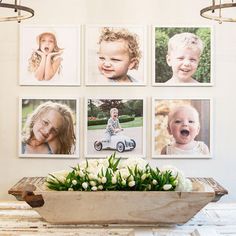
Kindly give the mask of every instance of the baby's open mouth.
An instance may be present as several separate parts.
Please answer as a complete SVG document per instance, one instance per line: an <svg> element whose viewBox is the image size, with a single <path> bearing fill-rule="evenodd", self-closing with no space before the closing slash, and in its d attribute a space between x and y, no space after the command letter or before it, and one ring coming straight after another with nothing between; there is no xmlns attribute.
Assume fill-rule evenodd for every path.
<svg viewBox="0 0 236 236"><path fill-rule="evenodd" d="M190 134L189 130L184 129L180 131L180 132L182 136L186 136L186 137Z"/></svg>
<svg viewBox="0 0 236 236"><path fill-rule="evenodd" d="M50 50L48 49L50 48L46 47L43 49L47 52Z"/></svg>

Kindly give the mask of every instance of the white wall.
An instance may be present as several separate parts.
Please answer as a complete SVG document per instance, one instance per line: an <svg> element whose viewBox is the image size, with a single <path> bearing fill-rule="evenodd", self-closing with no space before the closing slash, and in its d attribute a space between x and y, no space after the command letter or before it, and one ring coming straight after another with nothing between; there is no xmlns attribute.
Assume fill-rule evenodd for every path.
<svg viewBox="0 0 236 236"><path fill-rule="evenodd" d="M114 24L141 24L150 25L154 24L169 25L214 25L214 79L215 83L213 87L189 87L185 88L157 87L151 87L151 43L148 47L148 86L144 87L114 88L102 88L104 94L111 95L115 92L124 97L127 93L137 96L141 93L147 98L148 107L147 120L151 121L151 96L202 97L212 97L214 102L213 125L214 132L213 143L214 159L186 159L150 160L159 166L165 164L173 164L183 170L187 176L212 177L229 190L229 196L223 197L222 201L236 201L236 178L235 169L236 163L234 149L235 142L234 138L236 129L234 117L236 115L234 102L236 98L235 88L236 84L235 76L236 56L236 23L225 23L221 25L199 17L199 10L206 4L205 0L194 1L184 0L81 0L70 0L66 1L60 0L26 0L22 2L27 4L35 10L35 17L24 22L32 24L101 24L105 23ZM15 199L7 193L8 189L24 176L45 176L50 172L66 168L75 164L79 160L22 159L18 158L18 97L25 95L38 95L45 94L58 96L68 95L84 97L88 95L98 95L101 90L96 87L85 87L83 82L81 87L44 87L18 86L19 64L19 25L15 22L0 23L0 106L1 110L0 119L0 200ZM151 159L151 122L147 122L147 158ZM81 142L80 149L83 157L83 146ZM83 140L83 129L81 124L82 130L80 140ZM81 75L83 79L83 63ZM152 38L148 37L149 43ZM149 27L149 37L151 32Z"/></svg>

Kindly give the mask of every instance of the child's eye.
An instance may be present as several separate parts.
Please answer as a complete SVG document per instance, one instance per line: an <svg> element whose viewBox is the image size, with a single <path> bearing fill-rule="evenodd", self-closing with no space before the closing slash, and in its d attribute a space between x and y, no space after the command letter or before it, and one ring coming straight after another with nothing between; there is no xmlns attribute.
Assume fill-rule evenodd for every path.
<svg viewBox="0 0 236 236"><path fill-rule="evenodd" d="M42 123L44 126L48 126L49 123L47 121L43 120L42 119Z"/></svg>
<svg viewBox="0 0 236 236"><path fill-rule="evenodd" d="M175 120L175 122L173 123L178 124L182 122L179 120Z"/></svg>
<svg viewBox="0 0 236 236"><path fill-rule="evenodd" d="M105 60L105 58L103 57L99 57L100 60Z"/></svg>
<svg viewBox="0 0 236 236"><path fill-rule="evenodd" d="M53 135L58 135L58 131L56 129L52 129L51 132Z"/></svg>
<svg viewBox="0 0 236 236"><path fill-rule="evenodd" d="M189 123L195 123L195 121L191 120L189 120Z"/></svg>
<svg viewBox="0 0 236 236"><path fill-rule="evenodd" d="M116 62L120 62L122 60L115 58L111 58L112 61Z"/></svg>
<svg viewBox="0 0 236 236"><path fill-rule="evenodd" d="M194 59L190 59L191 62L196 62L198 60Z"/></svg>

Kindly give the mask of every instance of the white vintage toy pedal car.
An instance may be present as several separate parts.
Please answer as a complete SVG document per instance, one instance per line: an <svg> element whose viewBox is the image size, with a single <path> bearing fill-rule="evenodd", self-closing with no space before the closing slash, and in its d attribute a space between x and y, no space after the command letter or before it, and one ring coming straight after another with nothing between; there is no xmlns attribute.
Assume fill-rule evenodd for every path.
<svg viewBox="0 0 236 236"><path fill-rule="evenodd" d="M100 151L103 149L114 149L121 153L122 152L132 150L136 147L136 143L134 139L129 138L129 137L124 135L119 132L111 136L111 137L110 141L103 140L94 142L94 146L95 150Z"/></svg>

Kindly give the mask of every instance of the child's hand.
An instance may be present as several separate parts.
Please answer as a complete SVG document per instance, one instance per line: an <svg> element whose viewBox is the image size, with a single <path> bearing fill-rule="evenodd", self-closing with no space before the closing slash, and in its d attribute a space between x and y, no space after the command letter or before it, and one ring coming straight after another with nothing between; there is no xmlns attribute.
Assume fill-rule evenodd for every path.
<svg viewBox="0 0 236 236"><path fill-rule="evenodd" d="M123 128L117 128L116 130L115 128L115 133L116 133L120 132L124 130Z"/></svg>
<svg viewBox="0 0 236 236"><path fill-rule="evenodd" d="M35 52L41 56L42 57L47 55L43 52L39 50L38 50Z"/></svg>
<svg viewBox="0 0 236 236"><path fill-rule="evenodd" d="M54 56L60 56L63 52L63 50L61 50L57 52L52 52L47 55L51 57Z"/></svg>

